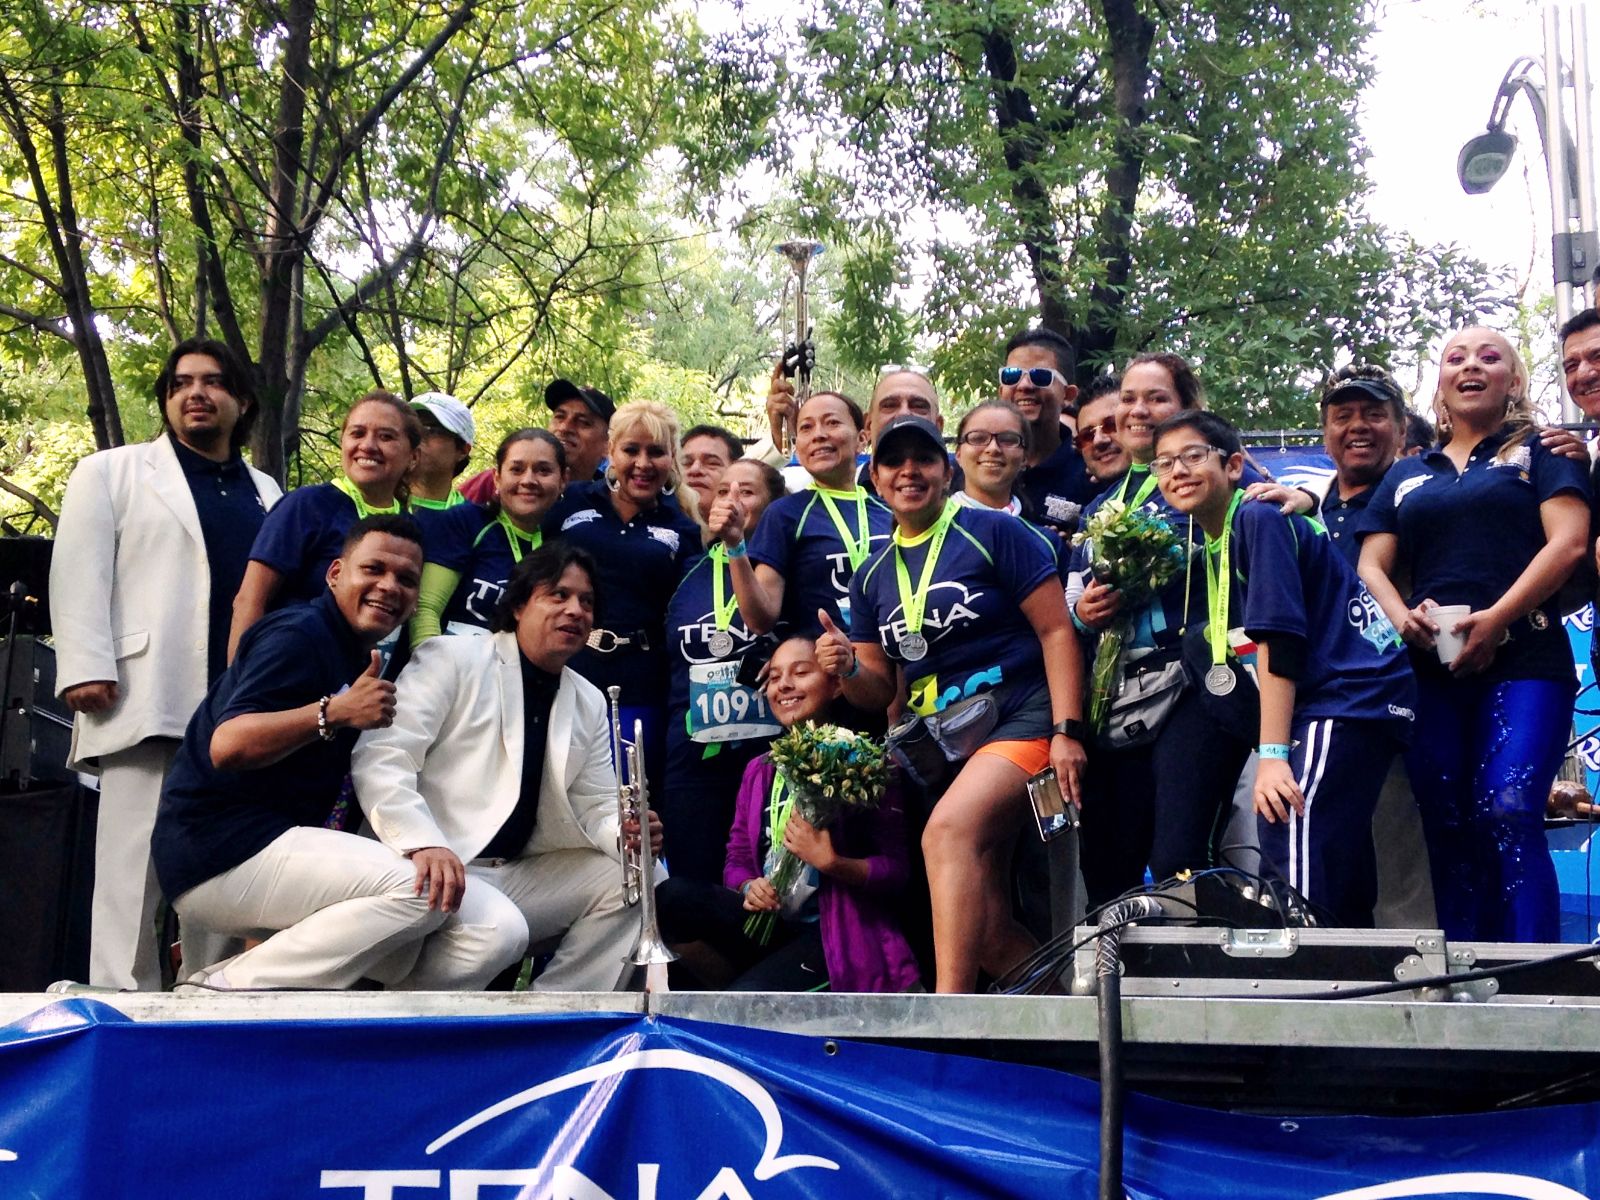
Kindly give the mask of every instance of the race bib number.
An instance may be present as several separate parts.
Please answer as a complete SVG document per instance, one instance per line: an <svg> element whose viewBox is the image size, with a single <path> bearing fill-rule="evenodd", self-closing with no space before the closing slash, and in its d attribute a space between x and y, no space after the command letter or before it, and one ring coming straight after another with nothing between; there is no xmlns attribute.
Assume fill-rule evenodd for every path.
<svg viewBox="0 0 1600 1200"><path fill-rule="evenodd" d="M689 665L689 692L688 729L692 741L699 743L719 743L759 737L772 737L782 733L782 727L773 719L762 692L739 684L736 679L738 665L735 661Z"/></svg>

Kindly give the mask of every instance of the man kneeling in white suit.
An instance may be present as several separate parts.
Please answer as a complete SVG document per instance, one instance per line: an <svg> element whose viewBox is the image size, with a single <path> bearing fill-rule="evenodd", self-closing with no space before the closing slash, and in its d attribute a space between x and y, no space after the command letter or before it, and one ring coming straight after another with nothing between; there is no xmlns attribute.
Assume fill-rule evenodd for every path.
<svg viewBox="0 0 1600 1200"><path fill-rule="evenodd" d="M619 815L606 705L598 689L565 665L585 644L595 622L595 566L585 551L556 542L528 554L514 571L492 621L493 636L435 636L420 645L398 681L394 723L363 734L351 760L356 793L375 834L402 855L429 846L449 847L432 887L461 894L454 920L470 924L526 923L532 943L561 936L554 958L531 986L540 991L596 991L616 988L637 928L637 916L623 902L618 851ZM659 824L652 821L652 841L659 843Z"/></svg>

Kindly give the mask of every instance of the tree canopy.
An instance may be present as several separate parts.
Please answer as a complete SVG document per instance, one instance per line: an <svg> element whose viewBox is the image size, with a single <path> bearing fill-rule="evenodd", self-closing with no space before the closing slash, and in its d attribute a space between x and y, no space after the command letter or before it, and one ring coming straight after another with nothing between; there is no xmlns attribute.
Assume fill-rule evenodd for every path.
<svg viewBox="0 0 1600 1200"><path fill-rule="evenodd" d="M999 342L1016 327L1041 322L1075 341L1083 377L1140 349L1170 349L1194 358L1222 410L1256 427L1306 421L1306 383L1342 353L1378 360L1417 355L1440 330L1504 304L1496 278L1458 248L1425 245L1370 220L1357 115L1372 8L1362 0L815 0L803 10L745 7L734 29L708 36L685 8L655 0L238 0L9 0L0 36L0 396L0 473L31 457L46 504L67 449L147 436L160 421L148 386L169 347L196 332L222 339L251 366L265 408L252 449L257 464L293 482L327 473L336 415L366 388L451 391L476 407L482 444L533 420L544 382L558 373L739 425L786 331L780 301L788 269L770 249L782 236L816 236L828 244L812 297L825 376L864 390L880 363L931 359L939 385L956 398L988 393Z"/></svg>

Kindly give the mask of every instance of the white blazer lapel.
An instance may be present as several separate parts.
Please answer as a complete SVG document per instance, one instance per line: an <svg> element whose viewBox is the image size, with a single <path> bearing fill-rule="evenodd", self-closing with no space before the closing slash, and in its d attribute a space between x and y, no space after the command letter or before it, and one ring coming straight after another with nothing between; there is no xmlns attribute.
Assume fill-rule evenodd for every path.
<svg viewBox="0 0 1600 1200"><path fill-rule="evenodd" d="M569 753L572 741L575 706L575 690L569 677L572 673L570 667L562 669L562 680L551 708L550 723L550 736L547 748L546 770L560 783L564 795L570 782L568 775Z"/></svg>
<svg viewBox="0 0 1600 1200"><path fill-rule="evenodd" d="M148 445L147 462L150 468L148 479L151 489L174 514L185 529L196 542L203 546L204 539L191 491L181 465L167 435L164 433Z"/></svg>
<svg viewBox="0 0 1600 1200"><path fill-rule="evenodd" d="M493 635L496 649L497 669L497 684L500 718L500 732L505 752L516 773L520 773L522 769L524 746L524 719L520 656L513 633L504 632Z"/></svg>

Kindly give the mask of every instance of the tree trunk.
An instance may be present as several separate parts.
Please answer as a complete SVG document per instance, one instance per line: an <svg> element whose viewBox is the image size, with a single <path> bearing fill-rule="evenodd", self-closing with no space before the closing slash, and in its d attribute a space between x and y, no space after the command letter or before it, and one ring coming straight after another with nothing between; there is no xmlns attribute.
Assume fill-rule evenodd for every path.
<svg viewBox="0 0 1600 1200"><path fill-rule="evenodd" d="M1144 141L1141 127L1145 124L1150 55L1155 25L1139 11L1135 0L1102 0L1111 58L1114 123L1112 146L1113 160L1106 174L1106 197L1095 223L1096 260L1106 273L1091 289L1088 318L1080 340L1080 382L1087 382L1100 363L1114 354L1120 317L1125 309L1127 284L1131 273L1133 216L1144 164Z"/></svg>

